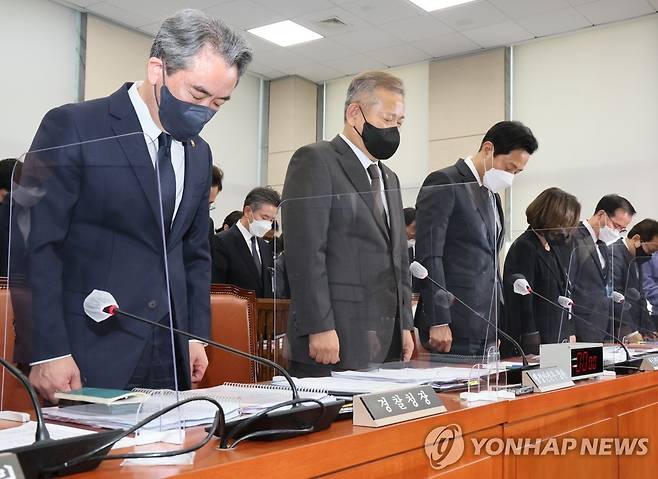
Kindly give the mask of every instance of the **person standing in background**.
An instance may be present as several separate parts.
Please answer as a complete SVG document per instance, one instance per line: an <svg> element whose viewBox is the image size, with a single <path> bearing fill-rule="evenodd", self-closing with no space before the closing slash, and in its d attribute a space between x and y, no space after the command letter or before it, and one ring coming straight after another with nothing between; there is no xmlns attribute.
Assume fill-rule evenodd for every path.
<svg viewBox="0 0 658 479"><path fill-rule="evenodd" d="M654 330L658 332L658 253L654 253L649 261L645 262L641 267L643 278L642 286L643 292L651 308L651 319L654 325Z"/></svg>
<svg viewBox="0 0 658 479"><path fill-rule="evenodd" d="M218 194L222 191L223 187L223 179L224 175L222 170L213 164L211 174L211 185L209 193L209 207L210 211L214 210L215 208L214 204L217 198ZM211 215L209 222L209 241L211 241L215 233L214 221Z"/></svg>

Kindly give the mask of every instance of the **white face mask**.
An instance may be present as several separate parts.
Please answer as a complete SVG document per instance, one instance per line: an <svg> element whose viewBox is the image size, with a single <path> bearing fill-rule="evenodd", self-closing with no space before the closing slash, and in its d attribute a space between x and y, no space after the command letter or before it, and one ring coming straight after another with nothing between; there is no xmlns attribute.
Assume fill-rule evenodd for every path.
<svg viewBox="0 0 658 479"><path fill-rule="evenodd" d="M268 220L255 220L249 223L249 230L251 234L259 238L261 238L268 232L272 229L272 222Z"/></svg>
<svg viewBox="0 0 658 479"><path fill-rule="evenodd" d="M411 248L415 247L416 241L415 239L408 239L408 248Z"/></svg>
<svg viewBox="0 0 658 479"><path fill-rule="evenodd" d="M621 238L621 234L617 231L610 227L606 225L599 229L599 239L605 243L609 246L613 244Z"/></svg>
<svg viewBox="0 0 658 479"><path fill-rule="evenodd" d="M512 186L514 178L514 174L506 171L492 168L485 172L483 179L484 186L494 193L498 193Z"/></svg>

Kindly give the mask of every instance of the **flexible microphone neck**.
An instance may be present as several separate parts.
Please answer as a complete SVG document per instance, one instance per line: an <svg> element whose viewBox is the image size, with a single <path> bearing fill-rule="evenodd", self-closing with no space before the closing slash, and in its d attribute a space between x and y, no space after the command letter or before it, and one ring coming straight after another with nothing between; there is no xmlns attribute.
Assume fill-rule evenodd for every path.
<svg viewBox="0 0 658 479"><path fill-rule="evenodd" d="M509 342L518 349L521 355L524 368L525 367L529 366L529 362L523 349L517 341L511 336L501 329L494 323L474 309L458 297L450 292L447 288L437 282L427 274L426 270L420 263L414 262L423 268L424 278L412 272L417 279L426 279L428 280L443 291L449 294L464 307L491 326Z"/></svg>
<svg viewBox="0 0 658 479"><path fill-rule="evenodd" d="M625 344L616 336L600 328L588 320L574 313L567 308L551 300L531 289L530 288L529 292L534 295L545 301L570 314L575 318L583 322L594 329L610 337L624 349L628 361L631 361L632 358L630 352Z"/></svg>
<svg viewBox="0 0 658 479"><path fill-rule="evenodd" d="M272 368L279 372L287 380L292 392L293 400L299 400L299 394L296 386L292 378L284 368L276 363L267 359L254 355L245 352L200 336L175 328L166 324L161 324L135 315L122 310L117 305L111 305L102 310L111 316L120 315L168 330L172 331L177 334L205 343L209 344L219 349L250 360Z"/></svg>
<svg viewBox="0 0 658 479"><path fill-rule="evenodd" d="M0 358L0 363L15 377L19 380L27 392L35 412L36 420L36 427L35 440L36 442L49 440L50 436L47 429L37 395L34 389L25 375L16 367L8 361L1 357Z"/></svg>

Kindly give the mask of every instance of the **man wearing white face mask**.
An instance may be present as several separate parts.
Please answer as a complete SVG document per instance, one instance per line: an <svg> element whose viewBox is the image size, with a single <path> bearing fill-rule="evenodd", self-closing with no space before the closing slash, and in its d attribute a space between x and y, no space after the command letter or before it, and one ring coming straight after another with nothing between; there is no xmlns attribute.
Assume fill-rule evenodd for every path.
<svg viewBox="0 0 658 479"><path fill-rule="evenodd" d="M567 269L572 288L572 298L574 302L574 313L588 320L597 326L598 330L592 328L582 321L575 322L577 341L598 342L610 339L600 329L614 333L611 316L613 311L612 293L613 289L612 262L608 247L620 239L636 212L631 203L625 198L615 194L610 194L601 198L596 207L593 214L588 220L581 222L578 228L571 234L569 242L561 248L563 263Z"/></svg>
<svg viewBox="0 0 658 479"><path fill-rule="evenodd" d="M502 320L502 291L497 259L503 242L503 211L498 193L511 186L515 174L523 170L538 144L530 129L518 122L504 121L496 124L485 134L479 150L474 156L459 160L455 165L433 172L427 177L417 198L416 211L416 260L424 265L432 278L481 314L493 321ZM438 287L427 281L422 281L420 285L421 299L416 310L415 321L423 345L435 352L468 355L481 354L488 345L494 341L495 334L483 320L461 306L446 307L444 296Z"/></svg>
<svg viewBox="0 0 658 479"><path fill-rule="evenodd" d="M252 190L245 199L242 218L231 228L214 236L211 243L212 259L212 283L232 284L241 288L255 291L257 297L273 297L270 268L273 268L273 254L271 245L264 240L263 236L272 229L272 223L276 217L281 200L279 193L271 188L263 188L259 187Z"/></svg>

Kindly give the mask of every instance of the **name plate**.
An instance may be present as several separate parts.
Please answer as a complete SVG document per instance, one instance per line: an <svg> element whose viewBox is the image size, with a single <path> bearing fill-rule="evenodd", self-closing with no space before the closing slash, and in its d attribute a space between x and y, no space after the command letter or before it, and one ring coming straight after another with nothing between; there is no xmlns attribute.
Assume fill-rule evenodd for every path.
<svg viewBox="0 0 658 479"><path fill-rule="evenodd" d="M417 386L408 388L391 390L355 396L353 400L353 424L358 426L377 427L433 415L446 411L442 401L438 397L431 386Z"/></svg>
<svg viewBox="0 0 658 479"><path fill-rule="evenodd" d="M0 453L0 478L5 479L25 479L21 466L17 458L16 454L12 453Z"/></svg>
<svg viewBox="0 0 658 479"><path fill-rule="evenodd" d="M658 354L654 354L652 355L646 356L642 358L642 362L640 366L640 371L654 371L658 370Z"/></svg>
<svg viewBox="0 0 658 479"><path fill-rule="evenodd" d="M552 367L548 367L536 369L524 370L522 376L522 384L525 386L532 386L536 392L546 392L568 387L574 386L574 382L561 367L554 366Z"/></svg>

